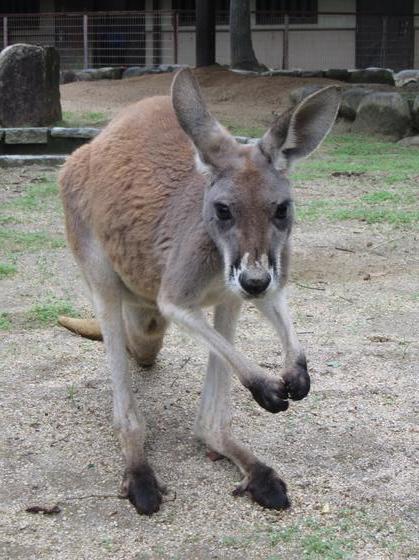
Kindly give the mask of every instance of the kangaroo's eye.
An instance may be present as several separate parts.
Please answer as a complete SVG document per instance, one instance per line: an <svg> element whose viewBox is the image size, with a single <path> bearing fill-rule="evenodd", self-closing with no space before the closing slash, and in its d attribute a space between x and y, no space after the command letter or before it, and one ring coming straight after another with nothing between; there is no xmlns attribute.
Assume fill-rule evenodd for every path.
<svg viewBox="0 0 419 560"><path fill-rule="evenodd" d="M287 218L289 205L289 201L285 201L283 202L277 206L275 213L275 220L283 220Z"/></svg>
<svg viewBox="0 0 419 560"><path fill-rule="evenodd" d="M219 220L224 221L230 220L232 217L232 215L228 206L224 204L220 203L216 203L215 206L216 215Z"/></svg>

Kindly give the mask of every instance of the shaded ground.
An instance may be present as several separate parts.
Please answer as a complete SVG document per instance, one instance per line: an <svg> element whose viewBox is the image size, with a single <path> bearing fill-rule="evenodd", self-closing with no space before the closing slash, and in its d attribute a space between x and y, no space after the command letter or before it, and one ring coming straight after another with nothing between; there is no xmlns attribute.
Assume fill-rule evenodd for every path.
<svg viewBox="0 0 419 560"><path fill-rule="evenodd" d="M418 258L417 151L369 140L335 137L295 174L298 221L294 235L295 252L289 295L297 327L309 358L314 389L306 400L291 405L288 412L273 416L259 408L237 382L234 389L236 435L286 479L293 505L289 512L271 512L231 494L240 474L225 460L212 464L192 438L191 429L205 367L206 351L178 329L172 328L155 369L139 373L132 364L133 382L148 422L148 451L150 460L170 490L161 512L151 518L137 516L129 503L116 497L123 464L111 428L111 392L102 344L80 339L54 325L58 312L90 314L78 272L64 243L62 217L52 170L36 168L2 171L0 186L0 363L1 433L0 557L18 559L241 559L413 559L419 556L415 534L416 511L415 456L418 440L415 412L418 339ZM273 333L251 306L246 308L239 326L238 346L257 362L277 374L281 360L279 344ZM58 504L60 513L49 515L26 513L27 506L53 506Z"/></svg>

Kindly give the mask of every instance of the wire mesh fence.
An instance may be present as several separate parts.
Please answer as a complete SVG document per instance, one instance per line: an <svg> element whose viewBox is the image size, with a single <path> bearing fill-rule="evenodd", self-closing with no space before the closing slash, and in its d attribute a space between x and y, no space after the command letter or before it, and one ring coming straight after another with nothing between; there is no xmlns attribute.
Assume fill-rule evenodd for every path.
<svg viewBox="0 0 419 560"><path fill-rule="evenodd" d="M0 48L20 42L55 46L60 54L62 68L91 68L103 66L146 66L177 63L195 65L195 11L159 11L13 14L0 16ZM419 57L419 14L388 16L380 14L305 12L290 12L256 11L251 14L251 23L253 43L258 60L271 68L299 68L308 70L330 68L363 68L372 66L389 67L395 70L412 67L419 62L413 56ZM229 33L229 13L224 11L216 14L216 33L217 61L222 64L230 64Z"/></svg>

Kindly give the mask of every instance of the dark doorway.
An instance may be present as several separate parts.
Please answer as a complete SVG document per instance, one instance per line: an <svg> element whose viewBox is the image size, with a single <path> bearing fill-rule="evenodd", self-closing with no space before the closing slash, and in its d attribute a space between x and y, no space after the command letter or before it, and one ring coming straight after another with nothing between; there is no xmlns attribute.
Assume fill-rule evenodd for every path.
<svg viewBox="0 0 419 560"><path fill-rule="evenodd" d="M397 71L403 69L413 67L414 36L413 15L413 0L357 0L356 51L356 67L363 68L374 66L391 68Z"/></svg>

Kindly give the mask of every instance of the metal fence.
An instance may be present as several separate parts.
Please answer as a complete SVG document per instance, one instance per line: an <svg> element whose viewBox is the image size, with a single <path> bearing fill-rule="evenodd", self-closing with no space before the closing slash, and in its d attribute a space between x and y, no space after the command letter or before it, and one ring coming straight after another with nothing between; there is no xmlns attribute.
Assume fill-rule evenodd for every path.
<svg viewBox="0 0 419 560"><path fill-rule="evenodd" d="M103 66L139 66L177 63L195 65L195 11L136 11L131 12L51 13L0 15L0 47L20 42L55 46L60 54L62 68L91 68ZM418 65L419 60L414 60L415 47L419 54L419 14L394 16L386 16L379 14L304 12L271 12L253 12L251 18L253 42L258 60L272 68L293 68L312 69L381 66L397 70ZM216 17L217 29L217 62L229 65L229 21L228 12L219 12Z"/></svg>

